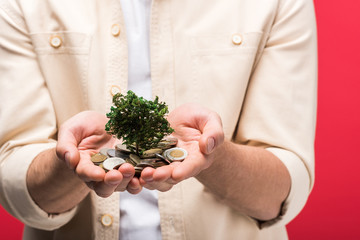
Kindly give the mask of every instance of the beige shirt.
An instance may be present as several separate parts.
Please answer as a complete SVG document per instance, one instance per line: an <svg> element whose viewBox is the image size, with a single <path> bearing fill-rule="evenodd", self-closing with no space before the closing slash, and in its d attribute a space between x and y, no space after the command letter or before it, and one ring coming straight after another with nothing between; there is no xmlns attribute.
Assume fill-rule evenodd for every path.
<svg viewBox="0 0 360 240"><path fill-rule="evenodd" d="M283 206L282 215L272 221L261 224L224 204L219 196L215 196L193 177L177 185L170 191L159 194L162 239L252 239L287 239L285 224L295 217L303 207L314 183L314 135L316 111L317 75L316 33L313 4L312 0L224 0L220 1L198 0L153 0L150 33L152 93L169 104L170 110L185 102L197 102L219 113L222 118L226 137L240 144L253 145L266 148L280 158L289 170L292 182L291 191ZM42 151L55 146L58 126L78 112L89 109L107 113L111 105L111 85L119 85L124 92L127 88L127 52L126 33L119 0L92 1L86 0L40 0L0 0L0 203L12 214L26 224L24 239L117 239L119 227L119 193L104 199L91 194L78 206L67 213L50 215L41 210L32 200L26 188L26 172L33 158ZM107 219L111 226L103 226Z"/></svg>

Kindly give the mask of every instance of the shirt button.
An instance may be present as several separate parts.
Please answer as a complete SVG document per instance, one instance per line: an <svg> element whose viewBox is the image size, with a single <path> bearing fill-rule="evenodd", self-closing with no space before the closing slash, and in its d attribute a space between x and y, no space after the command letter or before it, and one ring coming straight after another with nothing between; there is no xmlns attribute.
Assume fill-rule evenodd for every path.
<svg viewBox="0 0 360 240"><path fill-rule="evenodd" d="M101 222L103 226L108 227L112 225L113 221L113 217L109 214L104 214L101 218Z"/></svg>
<svg viewBox="0 0 360 240"><path fill-rule="evenodd" d="M111 30L111 34L115 37L119 36L121 31L120 28L119 24L114 24L113 26L112 24Z"/></svg>
<svg viewBox="0 0 360 240"><path fill-rule="evenodd" d="M242 43L242 39L241 35L237 34L235 34L232 36L232 40L233 44L238 45L240 45Z"/></svg>
<svg viewBox="0 0 360 240"><path fill-rule="evenodd" d="M61 46L62 42L62 40L60 36L56 35L52 36L50 38L50 45L55 48L59 48Z"/></svg>
<svg viewBox="0 0 360 240"><path fill-rule="evenodd" d="M110 94L113 96L118 93L121 93L121 91L120 87L116 85L112 85L110 89Z"/></svg>

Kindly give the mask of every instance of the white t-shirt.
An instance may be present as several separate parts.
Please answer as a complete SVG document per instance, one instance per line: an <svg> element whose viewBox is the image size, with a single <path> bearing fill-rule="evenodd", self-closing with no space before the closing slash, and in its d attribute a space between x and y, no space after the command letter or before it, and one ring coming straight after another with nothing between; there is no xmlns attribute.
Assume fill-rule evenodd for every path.
<svg viewBox="0 0 360 240"><path fill-rule="evenodd" d="M150 50L149 46L150 18L151 0L120 0L123 12L126 27L126 31L128 43L128 89L134 91L139 96L141 96L151 101L152 95L150 69Z"/></svg>
<svg viewBox="0 0 360 240"><path fill-rule="evenodd" d="M151 85L150 64L149 34L150 22L150 18L151 0L120 0L121 5L125 21L128 44L128 54L129 64L128 74L129 78L128 85L128 89L134 91L138 96L142 96L146 99L150 100L152 95ZM124 240L133 240L142 239L153 240L161 239L160 220L160 216L158 208L158 200L157 191L152 191L144 188L139 194L135 195L130 194L126 191L120 193L120 230L119 239Z"/></svg>

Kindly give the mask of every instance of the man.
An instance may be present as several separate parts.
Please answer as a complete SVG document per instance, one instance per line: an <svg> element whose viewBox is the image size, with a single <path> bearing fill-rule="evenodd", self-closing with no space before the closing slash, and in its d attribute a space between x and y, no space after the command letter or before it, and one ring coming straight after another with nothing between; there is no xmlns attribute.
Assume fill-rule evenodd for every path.
<svg viewBox="0 0 360 240"><path fill-rule="evenodd" d="M314 182L313 142L314 138L316 103L316 32L312 0L269 0L187 1L152 1L149 40L151 71L151 92L169 105L171 112L168 118L179 140L179 146L188 150L190 156L182 163L156 169L146 168L139 179L133 177L135 169L126 163L117 171L104 172L90 162L90 153L105 147L111 147L118 142L104 132L105 116L111 105L110 89L117 84L122 91L129 88L132 55L128 34L124 1L29 1L1 0L0 5L0 39L1 113L0 117L1 165L0 202L7 210L26 224L24 239L118 239L124 215L119 212L119 190L135 194L144 192L143 188L160 190L158 196L159 230L162 239L286 239L285 224L295 217L304 205Z"/></svg>

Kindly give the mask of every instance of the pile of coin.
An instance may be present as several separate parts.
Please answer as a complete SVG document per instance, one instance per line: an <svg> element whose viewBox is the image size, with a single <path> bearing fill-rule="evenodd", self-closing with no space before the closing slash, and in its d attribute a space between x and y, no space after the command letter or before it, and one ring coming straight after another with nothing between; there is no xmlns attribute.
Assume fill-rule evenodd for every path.
<svg viewBox="0 0 360 240"><path fill-rule="evenodd" d="M184 160L188 154L186 150L181 148L176 147L178 140L174 137L166 137L160 141L156 148L151 149L144 151L141 156L136 155L126 148L126 146L121 144L116 145L114 149L105 148L101 149L99 153L94 154L91 158L91 161L96 165L102 167L105 171L109 171L113 169L118 169L121 165L125 163L129 163L134 166L135 170L135 177L140 177L142 170L147 167L157 168L163 166L170 164L171 162Z"/></svg>

